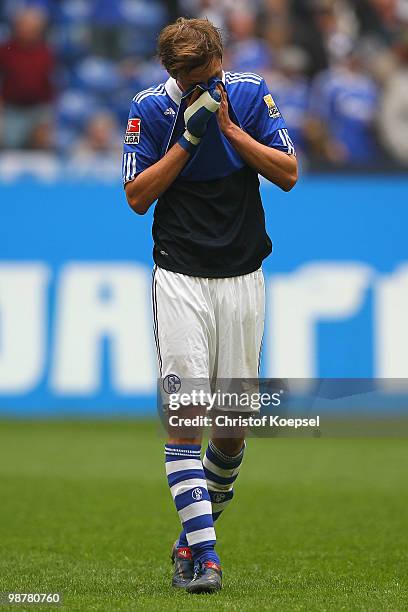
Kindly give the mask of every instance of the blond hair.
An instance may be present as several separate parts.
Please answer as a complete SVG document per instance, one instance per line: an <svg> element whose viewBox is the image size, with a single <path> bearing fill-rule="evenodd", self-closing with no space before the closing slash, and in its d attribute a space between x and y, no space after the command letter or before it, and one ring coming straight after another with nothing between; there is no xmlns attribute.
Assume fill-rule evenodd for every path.
<svg viewBox="0 0 408 612"><path fill-rule="evenodd" d="M189 19L181 17L176 22L165 27L160 34L158 40L158 57L170 76L177 78L198 67L206 67L216 58L222 59L223 51L223 46L220 31L207 19Z"/></svg>

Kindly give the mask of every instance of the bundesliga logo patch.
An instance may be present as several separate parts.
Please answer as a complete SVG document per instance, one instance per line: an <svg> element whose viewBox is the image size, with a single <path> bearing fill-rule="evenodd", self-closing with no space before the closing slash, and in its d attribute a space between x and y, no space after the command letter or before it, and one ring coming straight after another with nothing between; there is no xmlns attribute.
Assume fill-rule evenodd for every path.
<svg viewBox="0 0 408 612"><path fill-rule="evenodd" d="M271 94L268 94L263 97L264 102L267 106L268 109L268 113L271 118L278 118L281 116L278 108Z"/></svg>
<svg viewBox="0 0 408 612"><path fill-rule="evenodd" d="M138 144L140 140L141 122L141 118L133 118L128 120L128 122L125 136L124 143L131 145Z"/></svg>

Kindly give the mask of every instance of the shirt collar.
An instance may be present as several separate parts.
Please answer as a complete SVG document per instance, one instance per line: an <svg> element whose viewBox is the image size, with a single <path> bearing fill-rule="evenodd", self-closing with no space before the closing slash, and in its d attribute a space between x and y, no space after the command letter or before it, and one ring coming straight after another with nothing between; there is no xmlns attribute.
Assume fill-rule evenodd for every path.
<svg viewBox="0 0 408 612"><path fill-rule="evenodd" d="M182 93L175 79L171 77L165 82L165 89L170 98L178 105L180 105ZM225 73L226 72L222 71L222 80L225 85Z"/></svg>

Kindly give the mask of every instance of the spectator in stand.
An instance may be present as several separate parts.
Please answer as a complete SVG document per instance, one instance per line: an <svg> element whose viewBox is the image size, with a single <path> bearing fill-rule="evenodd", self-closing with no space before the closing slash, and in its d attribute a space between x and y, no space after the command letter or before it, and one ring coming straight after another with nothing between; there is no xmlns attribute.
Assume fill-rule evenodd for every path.
<svg viewBox="0 0 408 612"><path fill-rule="evenodd" d="M270 48L272 61L272 67L275 63L275 56L280 55L285 48L291 44L292 34L291 17L289 3L285 0L266 0L265 8L258 19L260 33Z"/></svg>
<svg viewBox="0 0 408 612"><path fill-rule="evenodd" d="M299 47L293 46L287 46L280 51L277 58L277 66L278 70L266 75L266 80L278 106L282 112L296 148L298 154L305 152L305 135L304 130L305 122L309 109L309 82L304 76L307 68L308 60L307 56L304 50Z"/></svg>
<svg viewBox="0 0 408 612"><path fill-rule="evenodd" d="M42 149L51 147L50 133L52 128L52 103L54 96L53 80L54 62L53 52L44 40L46 21L46 14L39 8L34 6L22 10L15 15L13 36L0 47L0 103L2 123L1 145L6 148L25 148Z"/></svg>
<svg viewBox="0 0 408 612"><path fill-rule="evenodd" d="M377 113L378 99L378 89L375 82L363 67L358 52L354 49L333 67L319 74L312 85L311 102L311 119L308 126L309 131L308 136L314 147L314 152L323 154L321 161L327 161L337 165L354 166L368 166L377 163L379 153L374 135L374 127Z"/></svg>
<svg viewBox="0 0 408 612"><path fill-rule="evenodd" d="M115 117L110 111L101 110L93 115L85 127L85 136L74 146L73 154L76 159L89 157L95 155L117 154L119 157L121 150L122 140L120 136L118 125Z"/></svg>
<svg viewBox="0 0 408 612"><path fill-rule="evenodd" d="M391 154L394 159L399 161L404 166L408 167L408 115L407 111L408 107L408 31L405 39L398 43L395 50L398 60L398 65L386 83L379 114L379 123L380 131L386 150Z"/></svg>
<svg viewBox="0 0 408 612"><path fill-rule="evenodd" d="M225 17L227 8L225 0L180 0L180 8L181 10L178 16L183 15L187 15L191 17L202 18L207 18L218 27L224 29L225 25Z"/></svg>
<svg viewBox="0 0 408 612"><path fill-rule="evenodd" d="M293 41L295 45L299 46L304 50L308 57L307 76L310 78L314 76L319 72L328 68L329 64L329 60L324 38L319 26L314 3L304 0L292 0L292 5L291 26L293 29Z"/></svg>
<svg viewBox="0 0 408 612"><path fill-rule="evenodd" d="M228 15L227 21L230 35L229 46L227 53L227 61L228 65L233 71L252 72L261 72L269 67L272 61L270 49L266 41L257 36L257 21L255 12L247 11L240 9L233 9Z"/></svg>
<svg viewBox="0 0 408 612"><path fill-rule="evenodd" d="M92 11L92 52L96 55L118 60L121 56L121 25L123 28L123 16L121 12L119 3L108 0L94 0Z"/></svg>

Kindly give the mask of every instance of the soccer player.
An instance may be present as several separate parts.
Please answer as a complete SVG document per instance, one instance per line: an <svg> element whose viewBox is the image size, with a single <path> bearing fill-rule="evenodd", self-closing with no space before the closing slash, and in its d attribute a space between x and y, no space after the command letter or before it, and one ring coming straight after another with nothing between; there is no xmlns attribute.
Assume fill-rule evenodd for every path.
<svg viewBox="0 0 408 612"><path fill-rule="evenodd" d="M132 103L125 137L123 176L128 203L137 214L144 214L155 201L153 230L155 263L152 290L154 329L160 375L165 392L177 391L183 380L198 379L211 381L224 378L257 378L264 321L264 283L261 265L273 248L266 231L259 189L258 173L285 191L291 190L297 180L297 164L294 148L283 119L262 77L253 73L223 72L223 49L220 33L207 19L180 19L160 32L157 54L170 76L166 82L138 93ZM233 497L233 486L242 462L245 448L244 431L231 438L213 435L201 461L201 431L180 435L172 429L165 447L166 472L170 489L182 526L182 531L173 548L174 574L172 584L190 593L213 592L221 589L222 577L220 560L215 549L216 539L214 524Z"/></svg>

